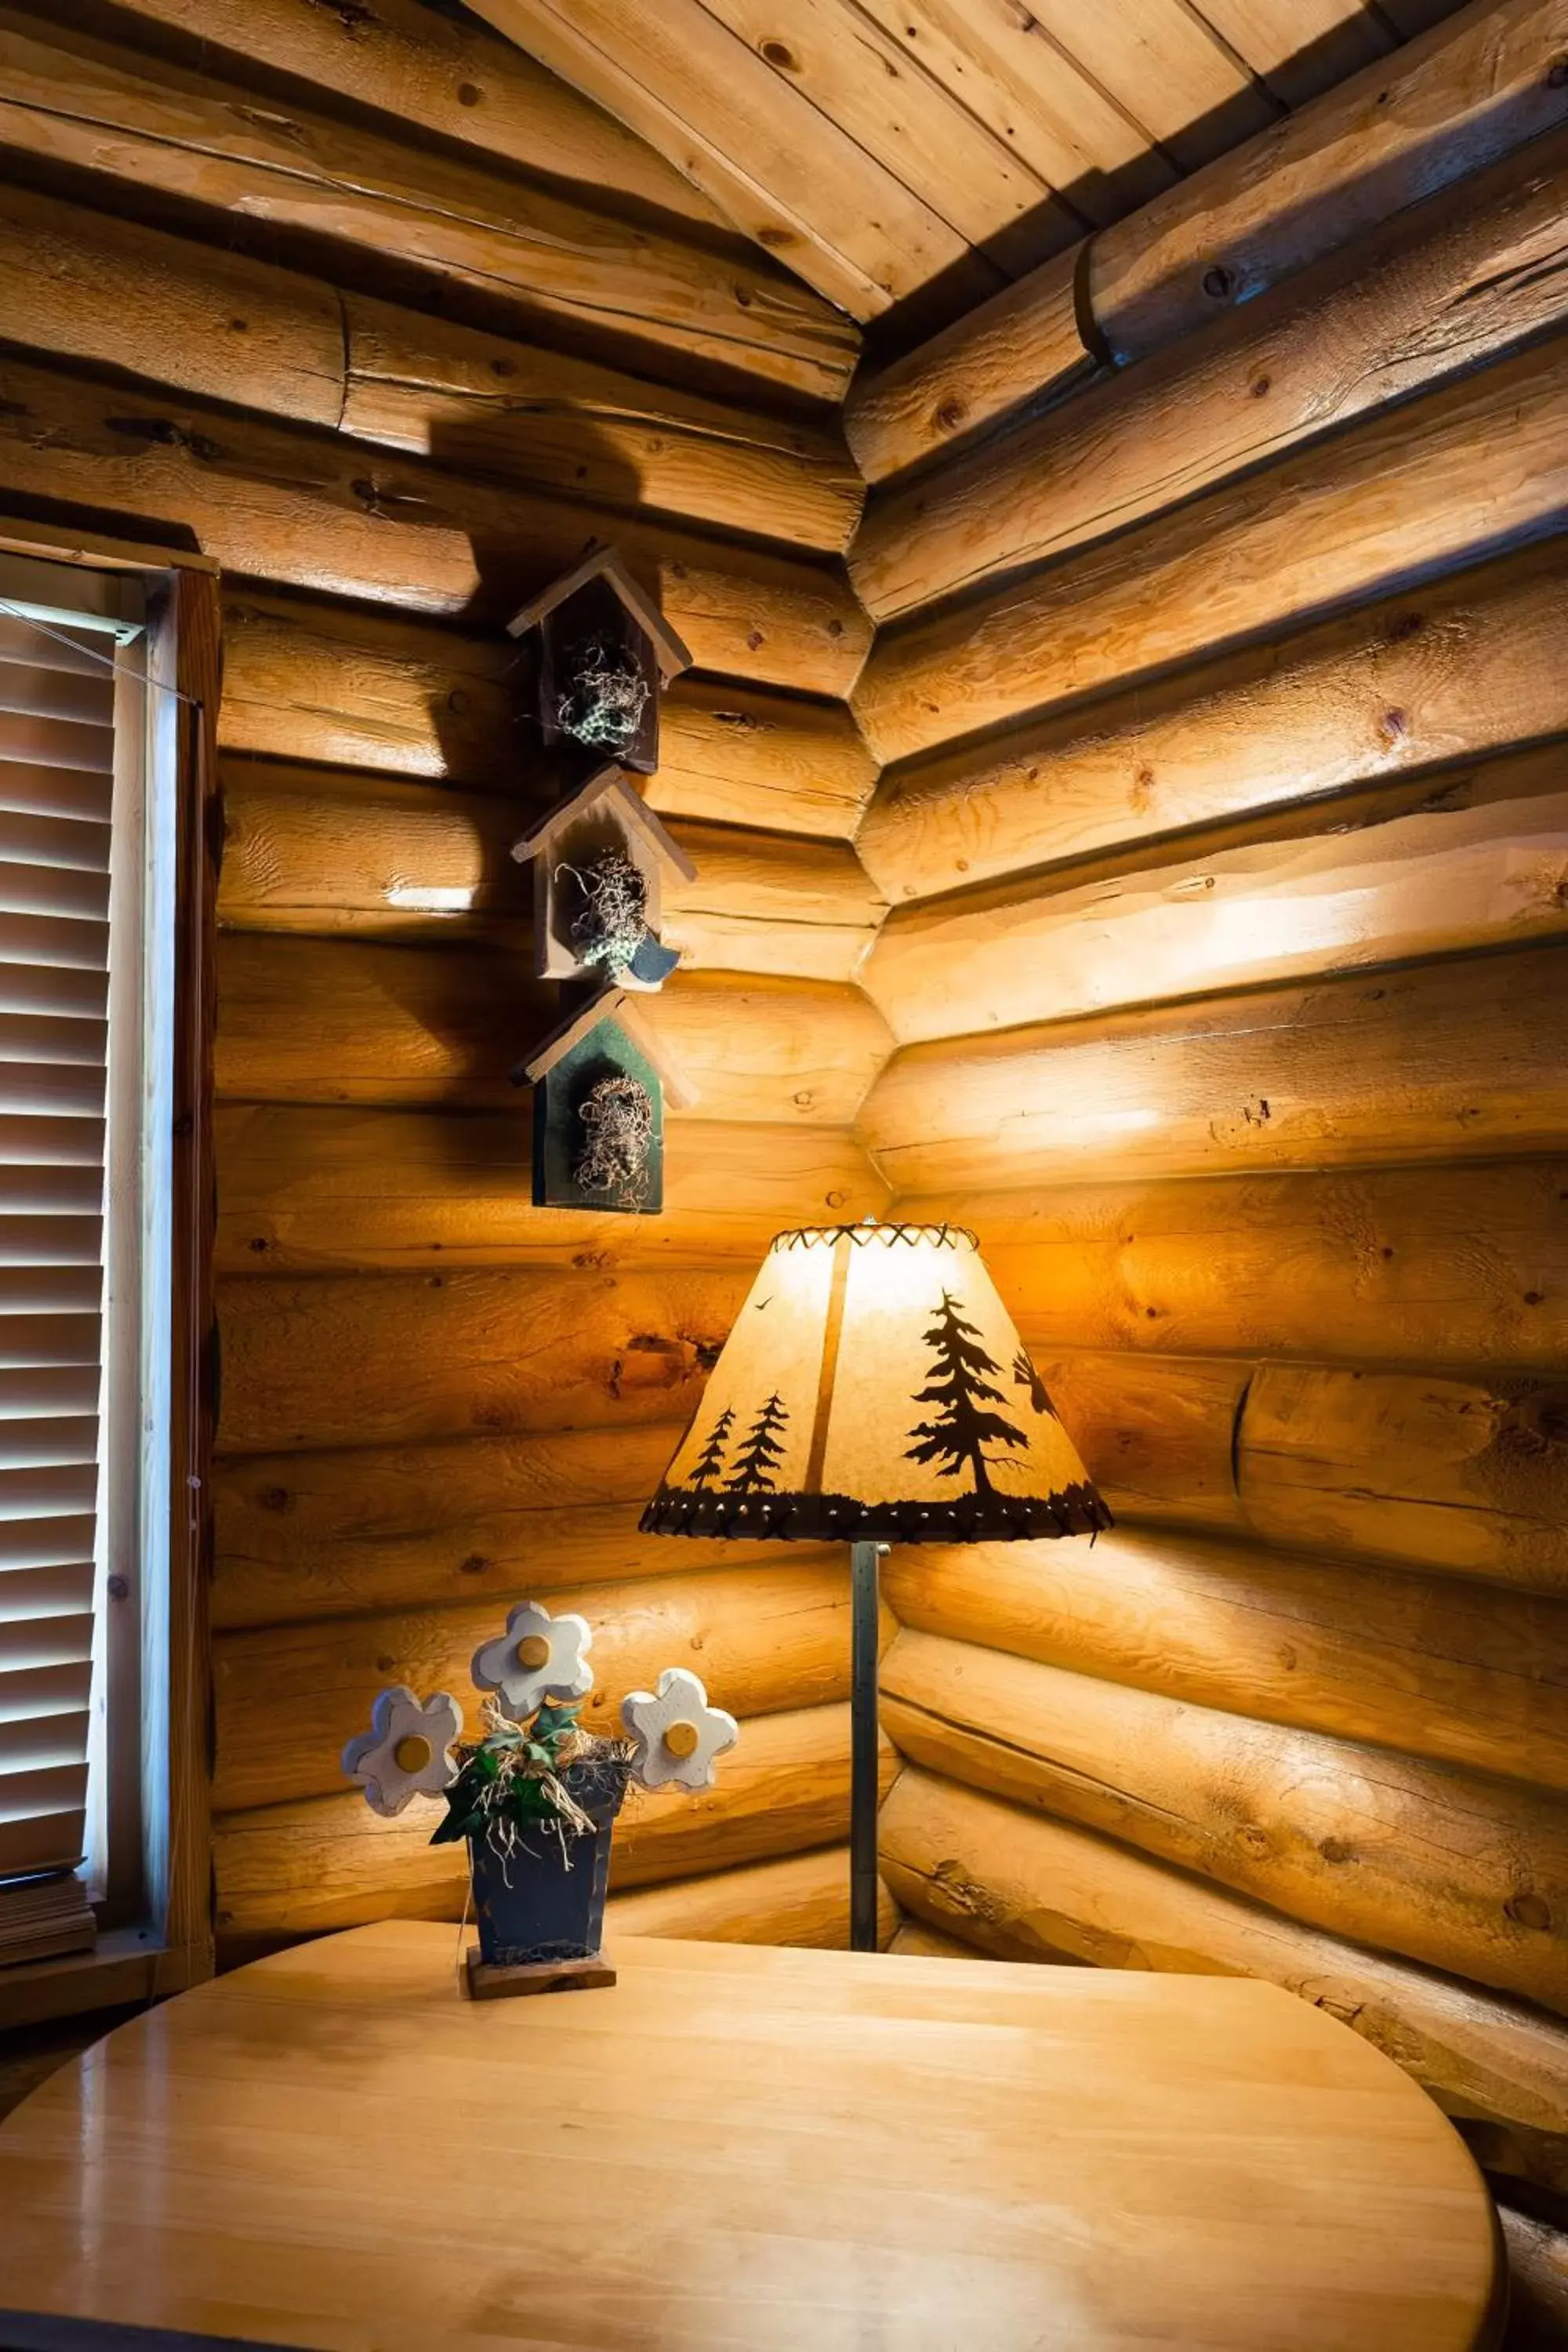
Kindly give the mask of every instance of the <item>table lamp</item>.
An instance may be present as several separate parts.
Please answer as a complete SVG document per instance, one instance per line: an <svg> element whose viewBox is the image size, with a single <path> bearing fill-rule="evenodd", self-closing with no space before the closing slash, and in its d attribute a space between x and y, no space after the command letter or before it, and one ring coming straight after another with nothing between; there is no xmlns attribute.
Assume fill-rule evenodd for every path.
<svg viewBox="0 0 1568 2352"><path fill-rule="evenodd" d="M956 1544L1091 1534L1111 1523L987 1274L973 1233L955 1227L865 1223L788 1232L776 1235L710 1378L703 1399L640 1523L646 1533L850 1543L852 1580L851 1946L875 1949L877 1931L879 1552L893 1541Z"/></svg>

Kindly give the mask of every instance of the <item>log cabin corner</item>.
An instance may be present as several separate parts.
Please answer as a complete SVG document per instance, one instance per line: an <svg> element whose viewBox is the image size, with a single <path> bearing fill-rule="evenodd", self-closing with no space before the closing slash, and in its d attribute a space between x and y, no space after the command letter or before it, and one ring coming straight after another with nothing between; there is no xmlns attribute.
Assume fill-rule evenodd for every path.
<svg viewBox="0 0 1568 2352"><path fill-rule="evenodd" d="M1498 2352L1568 2344L1568 4L1529 0L16 0L0 24L0 2346L540 2342L669 2351L955 2343L962 2312L999 2347ZM539 2067L562 2131L579 2080L616 2207L586 2252L559 2216L532 2287L454 2254L426 2307L385 2243L333 2219L354 2144L293 2158L340 2012L419 2103L434 2068ZM602 1946L501 1948L452 1777L521 1724L535 1790L593 1769L632 1776L620 1813L567 1812L609 1855ZM221 2145L192 2084L212 2068L258 2104L233 2194L263 2208L268 2160L315 2184L275 2245L177 2205ZM850 2073L784 2154L777 2067L809 2015ZM821 2178L788 2273L723 2163ZM1123 2121L1147 2211L1089 2122L1124 2051L1153 2103ZM686 2032L704 2106L664 2084L668 2136L622 2092ZM1041 2157L1002 2122L1010 2064L1052 2126ZM549 1098L527 1074L555 1036L627 1047L556 1066ZM160 2155L145 2135L182 2081L191 2137ZM907 2180L908 2102L945 2121ZM392 1691L420 1710L375 1771ZM131 2135L94 2169L83 2116ZM664 2222L672 2181L713 2238Z"/></svg>

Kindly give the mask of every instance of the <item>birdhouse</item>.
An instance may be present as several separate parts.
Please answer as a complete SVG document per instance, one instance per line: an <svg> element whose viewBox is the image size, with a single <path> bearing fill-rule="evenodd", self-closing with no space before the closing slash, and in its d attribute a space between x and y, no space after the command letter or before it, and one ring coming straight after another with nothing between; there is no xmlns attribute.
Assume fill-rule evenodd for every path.
<svg viewBox="0 0 1568 2352"><path fill-rule="evenodd" d="M512 846L515 860L533 859L536 970L544 978L566 981L607 980L631 991L655 992L679 961L678 952L661 945L662 894L667 877L690 882L697 869L615 765L602 768Z"/></svg>
<svg viewBox="0 0 1568 2352"><path fill-rule="evenodd" d="M665 1095L680 1108L696 1102L697 1092L647 1029L625 990L611 986L580 1009L546 1039L522 1068L521 1076L533 1085L533 1205L658 1213L662 1206L663 1102Z"/></svg>
<svg viewBox="0 0 1568 2352"><path fill-rule="evenodd" d="M658 765L658 703L662 687L691 664L690 653L613 550L600 548L527 604L508 625L510 635L521 639L537 631L538 715L545 745L569 744L640 773L652 773Z"/></svg>

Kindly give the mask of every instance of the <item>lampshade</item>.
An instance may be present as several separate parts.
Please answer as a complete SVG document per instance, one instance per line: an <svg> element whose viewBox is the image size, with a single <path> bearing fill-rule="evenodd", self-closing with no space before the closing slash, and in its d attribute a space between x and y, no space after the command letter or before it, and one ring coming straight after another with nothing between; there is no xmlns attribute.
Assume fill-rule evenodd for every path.
<svg viewBox="0 0 1568 2352"><path fill-rule="evenodd" d="M784 1233L773 1241L711 1375L701 1403L640 1524L645 1532L814 1540L979 1541L1090 1533L1111 1524L1110 1512L1089 1481L984 1267L974 1235L960 1228L867 1224Z"/></svg>

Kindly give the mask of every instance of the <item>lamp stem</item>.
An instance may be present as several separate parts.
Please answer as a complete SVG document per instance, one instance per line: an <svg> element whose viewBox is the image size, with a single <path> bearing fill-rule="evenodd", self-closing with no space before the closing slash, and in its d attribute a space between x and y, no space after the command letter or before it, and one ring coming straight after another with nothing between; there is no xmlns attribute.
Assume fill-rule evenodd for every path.
<svg viewBox="0 0 1568 2352"><path fill-rule="evenodd" d="M851 1949L870 1952L878 1948L879 1675L879 1607L878 1559L884 1547L874 1541L857 1541L851 1545L852 1617L851 1771Z"/></svg>

